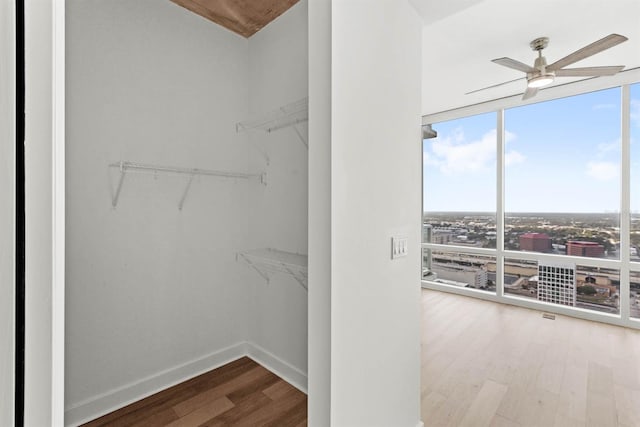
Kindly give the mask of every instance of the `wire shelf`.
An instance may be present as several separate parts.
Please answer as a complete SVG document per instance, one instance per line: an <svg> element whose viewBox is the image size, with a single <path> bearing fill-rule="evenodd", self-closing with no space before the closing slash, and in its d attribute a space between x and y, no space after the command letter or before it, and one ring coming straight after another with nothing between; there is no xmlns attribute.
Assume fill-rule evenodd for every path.
<svg viewBox="0 0 640 427"><path fill-rule="evenodd" d="M254 249L237 253L237 258L241 259L254 269L268 282L274 274L286 274L295 278L301 286L307 289L308 285L307 272L307 267L308 259L307 255L298 254L279 250L271 248L265 248L261 249Z"/></svg>
<svg viewBox="0 0 640 427"><path fill-rule="evenodd" d="M296 125L308 121L308 98L303 98L260 116L259 118L240 122L236 124L236 131L240 132L252 130L259 130L267 132L272 132L287 127Z"/></svg>
<svg viewBox="0 0 640 427"><path fill-rule="evenodd" d="M121 161L109 165L109 168L118 168L120 175L115 191L112 194L112 205L114 209L117 205L126 174L131 172L152 174L163 173L175 175L188 175L189 179L187 183L178 207L181 211L192 183L195 176L212 176L239 179L258 179L261 183L266 185L266 173L252 174L248 173L192 168L185 168L170 166L164 166Z"/></svg>

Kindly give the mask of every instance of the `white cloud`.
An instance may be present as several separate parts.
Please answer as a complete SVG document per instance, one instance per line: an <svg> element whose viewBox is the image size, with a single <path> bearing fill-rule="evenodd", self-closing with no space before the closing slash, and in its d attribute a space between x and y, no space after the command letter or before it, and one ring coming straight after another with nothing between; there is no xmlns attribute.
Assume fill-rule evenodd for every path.
<svg viewBox="0 0 640 427"><path fill-rule="evenodd" d="M438 162L430 156L428 152L423 152L423 164L428 165L438 165Z"/></svg>
<svg viewBox="0 0 640 427"><path fill-rule="evenodd" d="M597 104L592 107L593 110L598 110L613 109L617 107L617 105L615 104Z"/></svg>
<svg viewBox="0 0 640 427"><path fill-rule="evenodd" d="M520 153L516 151L513 150L505 154L505 166L507 166L524 162L525 158L525 156Z"/></svg>
<svg viewBox="0 0 640 427"><path fill-rule="evenodd" d="M604 162L597 162L593 161L587 163L587 168L586 172L588 176L600 181L609 181L617 178L619 174L619 167L617 163L602 161Z"/></svg>
<svg viewBox="0 0 640 427"><path fill-rule="evenodd" d="M621 138L619 138L611 142L598 144L597 148L598 152L598 157L604 157L607 153L612 152L619 152L621 147Z"/></svg>
<svg viewBox="0 0 640 427"><path fill-rule="evenodd" d="M424 163L438 168L444 174L448 175L473 172L495 170L496 153L497 149L496 138L496 130L494 129L486 133L478 140L466 142L463 129L458 128L450 135L432 140L430 153L424 153L423 158ZM525 156L515 151L506 152L505 161L509 164L520 163L525 160ZM505 144L517 138L515 134L505 131Z"/></svg>
<svg viewBox="0 0 640 427"><path fill-rule="evenodd" d="M475 172L488 169L490 165L495 158L496 144L496 131L493 130L487 133L479 140L465 143L464 138L464 134L461 129L457 129L451 136L435 139L431 145L432 159L432 164L438 167L442 173L449 175L457 173L468 172Z"/></svg>
<svg viewBox="0 0 640 427"><path fill-rule="evenodd" d="M640 99L632 99L630 102L630 115L632 123L636 126L640 127Z"/></svg>

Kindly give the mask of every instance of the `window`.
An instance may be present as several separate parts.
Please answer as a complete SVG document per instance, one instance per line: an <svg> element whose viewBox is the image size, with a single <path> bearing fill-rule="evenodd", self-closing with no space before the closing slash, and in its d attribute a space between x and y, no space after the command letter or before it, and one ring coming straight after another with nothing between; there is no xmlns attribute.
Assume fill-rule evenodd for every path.
<svg viewBox="0 0 640 427"><path fill-rule="evenodd" d="M640 319L640 271L632 271L630 274L630 316L633 318Z"/></svg>
<svg viewBox="0 0 640 427"><path fill-rule="evenodd" d="M621 97L619 87L602 91L505 110L505 135L506 147L516 147L505 155L505 249L590 257L619 259L620 185L620 109Z"/></svg>
<svg viewBox="0 0 640 427"><path fill-rule="evenodd" d="M630 221L630 260L634 269L640 269L640 185L638 181L640 178L640 82L630 86L630 103L629 107L630 113L629 123L630 137ZM640 270L631 272L630 283L630 317L640 319Z"/></svg>
<svg viewBox="0 0 640 427"><path fill-rule="evenodd" d="M423 140L423 188L428 189L428 197L424 197L423 241L437 244L496 248L496 113L489 113L438 124L437 137Z"/></svg>
<svg viewBox="0 0 640 427"><path fill-rule="evenodd" d="M493 295L495 299L523 305L562 309L585 317L626 324L640 317L640 83L465 117L432 122L437 136L423 140L423 284L440 289L464 288L464 292L471 295L478 291ZM630 135L626 136L621 125L625 113L630 124ZM631 208L627 223L623 222L626 206ZM625 176L631 176L630 182L623 182Z"/></svg>

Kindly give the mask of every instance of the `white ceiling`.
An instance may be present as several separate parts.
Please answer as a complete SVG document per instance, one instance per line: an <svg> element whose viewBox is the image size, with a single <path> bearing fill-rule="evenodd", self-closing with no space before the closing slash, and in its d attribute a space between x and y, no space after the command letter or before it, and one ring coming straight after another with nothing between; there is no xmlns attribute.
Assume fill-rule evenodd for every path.
<svg viewBox="0 0 640 427"><path fill-rule="evenodd" d="M617 33L628 37L628 41L570 66L574 67L608 65L625 65L627 69L640 67L640 0L631 0L410 0L423 18L423 92L422 113L429 114L522 93L526 85L524 80L469 95L464 93L502 82L524 77L523 73L494 64L491 59L509 57L531 65L537 54L528 47L531 40L543 36L550 37L549 46L542 52L550 63L611 33ZM557 78L554 85L572 82L570 78Z"/></svg>

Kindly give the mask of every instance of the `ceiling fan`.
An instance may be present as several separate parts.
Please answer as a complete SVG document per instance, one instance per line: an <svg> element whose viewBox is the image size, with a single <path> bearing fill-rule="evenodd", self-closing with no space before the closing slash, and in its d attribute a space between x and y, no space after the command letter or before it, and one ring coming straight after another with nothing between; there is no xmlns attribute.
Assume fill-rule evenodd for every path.
<svg viewBox="0 0 640 427"><path fill-rule="evenodd" d="M533 66L506 57L493 59L494 63L526 73L527 87L522 99L526 100L536 95L538 89L552 83L556 77L592 77L614 75L623 69L625 65L615 66L604 66L573 68L563 68L569 65L596 54L628 40L626 37L616 34L611 34L582 48L549 65L542 54L542 50L547 47L550 38L544 37L537 38L530 42L531 50L539 52ZM490 86L467 93L468 94L510 83L521 79L517 79Z"/></svg>

